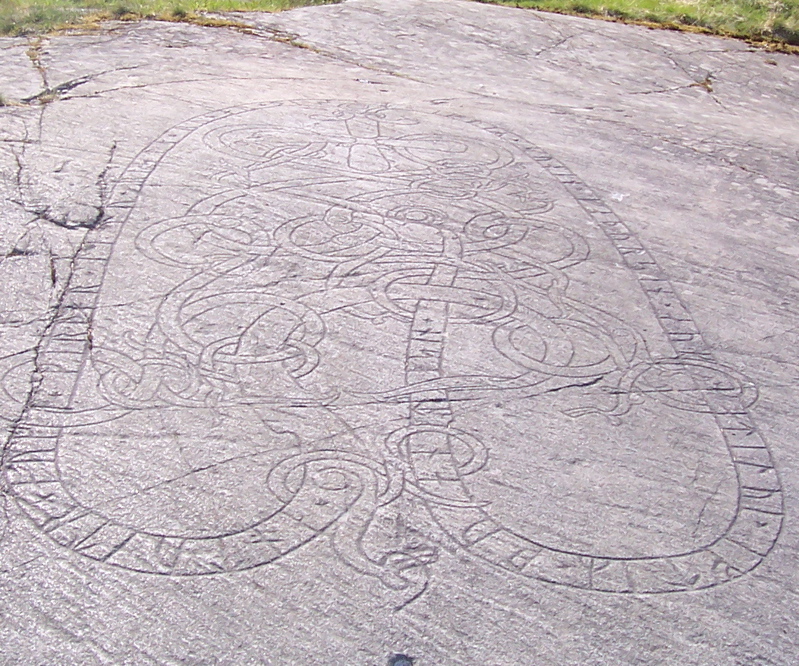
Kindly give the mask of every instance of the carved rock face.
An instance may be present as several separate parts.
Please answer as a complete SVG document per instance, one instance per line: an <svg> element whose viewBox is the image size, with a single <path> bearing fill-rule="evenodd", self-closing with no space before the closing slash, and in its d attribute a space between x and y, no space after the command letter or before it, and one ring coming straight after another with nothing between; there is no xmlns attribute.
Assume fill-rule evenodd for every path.
<svg viewBox="0 0 799 666"><path fill-rule="evenodd" d="M8 479L22 507L55 541L96 560L146 573L201 575L266 565L325 533L333 534L337 554L361 573L378 578L407 601L422 593L438 548L414 525L388 530L381 519L400 506L422 507L447 538L467 553L524 577L599 591L655 593L715 586L748 572L770 551L781 525L782 503L777 475L746 411L757 395L751 383L713 361L688 313L645 248L605 204L567 168L521 138L496 127L392 107L321 102L266 104L210 113L171 129L133 161L114 192L107 222L90 233L40 360L44 377L10 443ZM179 184L180 200L163 195L177 173L193 175ZM115 466L102 465L113 448Z"/></svg>

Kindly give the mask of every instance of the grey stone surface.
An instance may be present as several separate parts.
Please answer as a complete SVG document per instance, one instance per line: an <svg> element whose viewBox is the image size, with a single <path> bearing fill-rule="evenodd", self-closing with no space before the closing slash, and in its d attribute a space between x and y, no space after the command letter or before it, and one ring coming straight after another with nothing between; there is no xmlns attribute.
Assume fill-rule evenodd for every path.
<svg viewBox="0 0 799 666"><path fill-rule="evenodd" d="M159 23L109 24L100 32L0 43L0 93L14 104L0 108L0 409L4 441L0 538L0 661L4 664L388 664L566 664L793 665L799 660L797 411L799 250L799 59L751 50L741 43L449 0L352 0L278 15L244 15L242 30Z"/></svg>

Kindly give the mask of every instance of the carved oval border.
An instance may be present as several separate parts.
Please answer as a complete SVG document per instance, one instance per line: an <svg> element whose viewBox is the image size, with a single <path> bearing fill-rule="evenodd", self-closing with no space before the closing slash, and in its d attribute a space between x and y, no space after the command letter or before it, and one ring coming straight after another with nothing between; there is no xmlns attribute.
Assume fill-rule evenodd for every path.
<svg viewBox="0 0 799 666"><path fill-rule="evenodd" d="M76 503L62 486L56 461L60 429L70 421L72 396L90 352L93 315L112 250L149 177L173 148L204 125L253 110L303 102L297 101L245 105L206 113L176 125L139 152L114 186L103 224L88 232L74 260L71 277L36 353L35 366L38 379L18 419L14 422L3 459L3 470L10 493L27 516L54 541L92 559L141 572L180 575L196 575L244 569L269 563L321 534L360 499L357 482L347 493L327 497L329 516L311 516L307 504L330 490L303 488L274 515L240 533L202 539L173 538L141 532L116 523ZM702 392L724 438L738 479L739 493L736 515L724 534L710 544L689 553L663 557L637 558L601 558L547 548L507 530L478 508L427 506L446 533L470 552L499 567L532 578L583 589L623 593L661 593L709 587L736 578L755 568L771 551L781 531L784 509L781 485L773 460L744 403L730 409L729 400L715 401L711 391ZM717 366L695 323L661 268L631 230L585 183L553 156L518 135L496 126L452 114L435 114L472 125L521 149L561 184L608 237L643 290L658 321L688 373L699 364ZM339 459L355 479L365 473L385 478L388 470L375 468L375 461Z"/></svg>

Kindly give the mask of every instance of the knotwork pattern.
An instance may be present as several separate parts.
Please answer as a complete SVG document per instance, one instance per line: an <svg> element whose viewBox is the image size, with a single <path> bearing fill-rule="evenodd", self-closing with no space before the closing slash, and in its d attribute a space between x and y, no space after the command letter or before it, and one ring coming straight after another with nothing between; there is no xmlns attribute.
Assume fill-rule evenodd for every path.
<svg viewBox="0 0 799 666"><path fill-rule="evenodd" d="M424 592L444 541L509 574L598 592L660 593L713 587L749 572L769 553L780 531L783 507L778 475L748 411L758 394L750 381L715 361L666 276L630 229L570 170L519 136L480 122L392 107L330 101L262 104L213 112L179 124L145 149L118 180L105 224L88 234L64 298L36 358L42 379L18 416L3 464L8 486L25 513L48 537L86 557L143 573L185 576L228 573L267 564L326 534L341 561L381 583L400 608Z"/></svg>

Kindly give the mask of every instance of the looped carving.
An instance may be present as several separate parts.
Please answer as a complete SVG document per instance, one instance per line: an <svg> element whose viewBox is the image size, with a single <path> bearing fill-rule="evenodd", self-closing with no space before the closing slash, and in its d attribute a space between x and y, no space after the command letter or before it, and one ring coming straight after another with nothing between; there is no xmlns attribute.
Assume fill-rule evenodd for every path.
<svg viewBox="0 0 799 666"><path fill-rule="evenodd" d="M702 358L681 357L672 359L660 359L647 366L636 368L636 375L632 382L633 389L641 394L659 400L676 409L711 414L728 414L737 413L751 406L756 402L758 395L757 389L752 382L732 369Z"/></svg>
<svg viewBox="0 0 799 666"><path fill-rule="evenodd" d="M354 570L381 581L399 609L425 592L440 547L424 522L411 519L418 508L457 549L513 576L586 590L654 594L707 588L744 576L768 556L780 532L784 508L779 477L748 410L758 396L753 383L714 361L693 320L658 265L632 231L578 177L544 151L501 128L474 121L351 102L264 103L207 114L177 126L144 150L123 175L104 224L89 232L74 262L74 273L35 361L42 378L20 404L2 464L9 493L38 528L56 542L96 561L144 573L183 576L222 574L272 563L315 539L328 535L333 553ZM127 493L109 493L111 503L166 489L154 515L139 506L114 513L68 476L121 442L125 442ZM633 503L651 498L653 486L680 506L672 516L666 501L646 518L676 532L674 544L651 545L660 532L623 513L625 504L611 497L602 504L603 522L568 535L574 497L592 501L603 492L619 492ZM200 537L180 522L180 511L247 492L232 519L214 528L192 513ZM181 201L166 201L148 179L172 163L194 170ZM647 454L672 468L653 479L628 472L647 445ZM708 467L718 493L679 476L689 464ZM219 494L204 486L225 469L242 476ZM560 505L559 525L538 514L543 499ZM16 360L1 373L3 390L11 395ZM677 442L671 424L679 417L692 425ZM619 315L615 304L622 298L638 304ZM619 530L611 545L602 531ZM125 276L116 275L124 251Z"/></svg>

